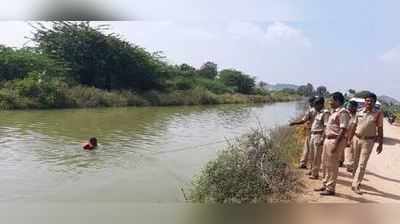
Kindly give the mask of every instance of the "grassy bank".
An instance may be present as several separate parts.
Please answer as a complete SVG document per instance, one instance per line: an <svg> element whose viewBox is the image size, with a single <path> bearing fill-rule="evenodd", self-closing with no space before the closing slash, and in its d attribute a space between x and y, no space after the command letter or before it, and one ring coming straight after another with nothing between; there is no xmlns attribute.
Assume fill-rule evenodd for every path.
<svg viewBox="0 0 400 224"><path fill-rule="evenodd" d="M297 189L298 174L293 168L293 166L299 158L302 141L301 130L287 127L281 127L268 132L262 129L255 130L233 143L231 143L227 149L221 152L215 160L211 161L205 166L200 175L194 178L193 184L188 201L200 203L251 203L281 201L291 200L291 196Z"/></svg>
<svg viewBox="0 0 400 224"><path fill-rule="evenodd" d="M293 95L278 92L270 94L258 95L247 95L235 93L216 94L203 87L197 87L193 89L185 90L176 90L167 92L155 91L155 90L138 93L126 90L115 91L109 91L87 86L79 85L71 86L60 80L42 80L33 76L20 80L14 80L3 83L0 87L0 109L4 110L21 109L39 109L62 108L82 108L105 107L144 106L163 106L186 105L228 104L265 103L291 101L300 99L298 95Z"/></svg>

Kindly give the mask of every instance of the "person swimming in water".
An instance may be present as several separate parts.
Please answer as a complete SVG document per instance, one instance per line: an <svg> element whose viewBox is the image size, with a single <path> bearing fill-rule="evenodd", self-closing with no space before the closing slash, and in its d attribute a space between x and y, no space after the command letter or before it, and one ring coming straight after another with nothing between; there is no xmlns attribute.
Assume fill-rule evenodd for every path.
<svg viewBox="0 0 400 224"><path fill-rule="evenodd" d="M93 137L89 139L89 142L83 145L83 149L88 150L92 150L96 148L97 146L97 139L94 137Z"/></svg>

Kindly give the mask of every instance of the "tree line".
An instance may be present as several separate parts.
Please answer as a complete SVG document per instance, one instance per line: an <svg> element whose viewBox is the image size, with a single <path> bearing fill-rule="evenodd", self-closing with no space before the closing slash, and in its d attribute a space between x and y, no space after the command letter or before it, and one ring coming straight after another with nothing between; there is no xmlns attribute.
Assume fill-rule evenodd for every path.
<svg viewBox="0 0 400 224"><path fill-rule="evenodd" d="M240 71L232 69L225 69L219 72L217 64L210 62L206 62L198 69L187 64L171 65L166 62L160 52L150 53L143 48L124 40L119 35L112 33L107 35L108 26L91 26L89 22L76 23L72 22L53 22L51 27L38 23L33 25L35 31L31 40L35 43L36 47L27 47L20 49L15 49L0 45L0 82L18 79L22 79L34 75L39 76L43 79L61 79L70 84L79 84L106 90L116 90L129 89L137 91L158 90L162 91L191 89L195 86L202 86L216 93L235 92L246 94L255 93L255 78Z"/></svg>
<svg viewBox="0 0 400 224"><path fill-rule="evenodd" d="M79 86L83 88L93 88L102 91L127 91L141 95L154 91L162 93L172 93L178 91L186 91L200 88L214 94L231 94L260 95L264 96L271 95L267 90L256 84L256 77L235 69L225 69L219 70L216 63L209 61L197 68L185 63L180 65L169 64L161 52L150 52L139 46L123 39L119 34L111 33L108 25L93 26L88 22L75 22L57 21L50 24L35 23L30 25L34 28L33 36L29 39L34 43L34 47L13 48L0 45L0 104L12 103L15 98L22 97L32 98L36 97L49 108L56 101L64 101L59 97L64 94L59 89ZM280 95L297 95L308 96L310 92L310 83L295 92L281 91Z"/></svg>

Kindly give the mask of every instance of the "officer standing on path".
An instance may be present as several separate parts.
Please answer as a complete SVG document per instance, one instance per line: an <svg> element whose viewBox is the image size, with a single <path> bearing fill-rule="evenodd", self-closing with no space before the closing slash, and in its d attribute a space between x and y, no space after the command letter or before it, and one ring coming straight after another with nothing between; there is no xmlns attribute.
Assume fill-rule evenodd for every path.
<svg viewBox="0 0 400 224"><path fill-rule="evenodd" d="M343 151L346 145L346 141L345 134L349 124L350 117L348 112L343 106L345 98L341 92L336 92L331 95L330 104L332 111L331 115L329 117L327 125L325 131L325 138L323 147L324 173L324 178L322 184L320 188L315 189L315 191L321 191L320 195L335 195L336 180L338 175L339 157L341 151Z"/></svg>
<svg viewBox="0 0 400 224"><path fill-rule="evenodd" d="M305 124L306 122L307 128L306 126L307 130L306 137L300 162L300 164L299 168L302 169L307 169L307 164L309 160L310 142L311 133L310 132L311 126L314 120L316 113L316 112L314 108L314 103L315 97L310 97L308 101L309 103L309 108L302 119L299 121L291 122L289 125L291 126Z"/></svg>
<svg viewBox="0 0 400 224"><path fill-rule="evenodd" d="M383 113L375 108L377 97L374 93L369 93L365 98L365 108L358 112L355 120L355 136L353 140L353 148L355 153L353 171L353 175L352 190L358 194L362 194L360 189L361 183L365 174L366 166L374 145L376 141L378 145L376 149L377 154L381 154L383 147Z"/></svg>
<svg viewBox="0 0 400 224"><path fill-rule="evenodd" d="M329 113L326 109L325 111L324 108L325 101L323 97L317 97L314 102L314 107L317 113L315 117L314 121L311 127L310 149L311 169L311 174L310 179L315 179L316 181L319 177L319 173L321 165L322 150L324 139L324 133L325 127L328 121Z"/></svg>
<svg viewBox="0 0 400 224"><path fill-rule="evenodd" d="M353 134L355 121L357 112L358 104L356 101L350 101L347 108L349 112L350 116L349 126L346 134L347 140L347 146L344 151L344 164L346 167L347 172L353 173L354 157L354 153L352 141L353 137L352 136Z"/></svg>

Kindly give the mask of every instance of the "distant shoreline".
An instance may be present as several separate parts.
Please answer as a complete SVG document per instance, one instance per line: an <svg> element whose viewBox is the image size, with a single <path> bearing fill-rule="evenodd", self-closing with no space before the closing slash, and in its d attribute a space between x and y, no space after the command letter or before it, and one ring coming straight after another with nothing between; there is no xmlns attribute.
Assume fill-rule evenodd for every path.
<svg viewBox="0 0 400 224"><path fill-rule="evenodd" d="M204 89L196 89L166 93L154 91L147 92L142 94L138 94L127 91L110 91L102 90L91 87L78 86L70 88L64 90L60 90L63 94L62 100L42 102L39 98L33 96L29 97L5 97L0 94L0 110L7 111L13 110L52 109L96 108L119 107L135 107L158 106L180 106L203 105L238 104L251 104L268 103L298 101L303 98L297 95L285 94L278 92L273 92L267 95L248 95L236 93L216 94Z"/></svg>

